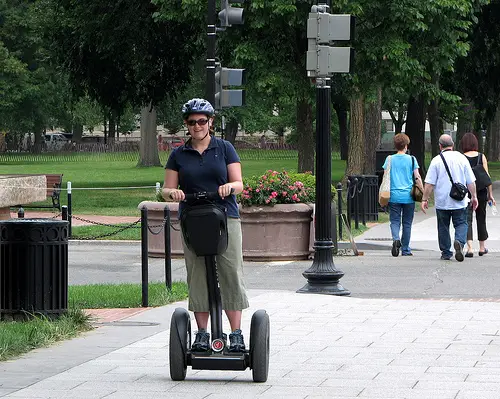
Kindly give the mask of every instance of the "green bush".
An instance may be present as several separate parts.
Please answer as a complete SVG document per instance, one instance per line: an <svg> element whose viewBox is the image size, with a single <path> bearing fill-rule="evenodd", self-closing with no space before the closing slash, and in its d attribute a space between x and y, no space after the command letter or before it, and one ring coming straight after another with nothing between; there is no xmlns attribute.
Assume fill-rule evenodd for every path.
<svg viewBox="0 0 500 399"><path fill-rule="evenodd" d="M291 180L300 181L304 184L304 186L312 188L313 192L312 197L312 202L315 202L316 198L315 186L316 176L311 174L312 173L290 173L289 175L291 179ZM336 189L334 185L331 185L332 199L336 196Z"/></svg>
<svg viewBox="0 0 500 399"><path fill-rule="evenodd" d="M316 201L315 182L315 177L310 173L289 173L284 170L280 172L269 170L264 175L245 178L243 182L244 190L238 197L238 201L244 206L261 205L270 205L292 203L313 203ZM336 195L336 190L332 184L332 194Z"/></svg>

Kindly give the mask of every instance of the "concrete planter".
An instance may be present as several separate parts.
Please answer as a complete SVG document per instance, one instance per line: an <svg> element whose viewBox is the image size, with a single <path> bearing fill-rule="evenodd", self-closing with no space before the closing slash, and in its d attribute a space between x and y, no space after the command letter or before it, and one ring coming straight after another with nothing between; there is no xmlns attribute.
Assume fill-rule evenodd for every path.
<svg viewBox="0 0 500 399"><path fill-rule="evenodd" d="M245 260L263 261L274 260L290 260L307 259L310 253L310 245L312 214L312 206L305 204L285 204L272 207L250 207L240 208L242 224L243 244L243 255ZM148 226L158 226L162 224L165 205L169 207L171 218L171 247L173 257L183 257L183 252L180 228L178 220L178 203L144 201L139 204L139 209L146 207L148 211ZM153 235L150 230L148 234L148 256L153 257L164 257L164 234ZM158 227L153 227L153 232L159 231Z"/></svg>
<svg viewBox="0 0 500 399"><path fill-rule="evenodd" d="M270 260L292 260L307 259L310 253L309 248L311 222L312 218L312 206L305 204L282 204L271 207L261 206L240 208L243 237L243 252L245 260L265 261Z"/></svg>

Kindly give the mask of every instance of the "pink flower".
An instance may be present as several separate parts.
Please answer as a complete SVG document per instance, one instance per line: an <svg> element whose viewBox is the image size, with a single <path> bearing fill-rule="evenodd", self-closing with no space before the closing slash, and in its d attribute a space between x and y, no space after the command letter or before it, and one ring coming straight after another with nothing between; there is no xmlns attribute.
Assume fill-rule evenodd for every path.
<svg viewBox="0 0 500 399"><path fill-rule="evenodd" d="M265 202L267 204L269 204L270 200L268 199L266 199Z"/></svg>
<svg viewBox="0 0 500 399"><path fill-rule="evenodd" d="M286 197L288 193L285 191L283 191L282 194L285 198Z"/></svg>
<svg viewBox="0 0 500 399"><path fill-rule="evenodd" d="M258 194L260 191L260 189L258 188L255 190Z"/></svg>
<svg viewBox="0 0 500 399"><path fill-rule="evenodd" d="M296 201L300 201L297 195L298 194L293 194L292 199L292 200Z"/></svg>
<svg viewBox="0 0 500 399"><path fill-rule="evenodd" d="M271 194L272 198L274 198L278 195L276 191L273 191Z"/></svg>

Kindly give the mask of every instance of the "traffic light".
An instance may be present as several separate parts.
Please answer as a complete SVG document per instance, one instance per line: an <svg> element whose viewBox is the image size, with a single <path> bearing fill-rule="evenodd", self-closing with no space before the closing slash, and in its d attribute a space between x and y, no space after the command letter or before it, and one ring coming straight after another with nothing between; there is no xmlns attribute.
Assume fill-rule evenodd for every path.
<svg viewBox="0 0 500 399"><path fill-rule="evenodd" d="M245 89L231 89L227 87L236 87L243 86L246 82L246 74L245 69L237 69L225 68L216 64L215 81L216 88L215 93L215 109L219 110L223 108L241 106L245 105Z"/></svg>
<svg viewBox="0 0 500 399"><path fill-rule="evenodd" d="M221 10L218 15L220 22L222 28L229 27L233 25L240 25L244 23L243 8L234 7L229 4L234 3L243 3L244 0L221 0Z"/></svg>
<svg viewBox="0 0 500 399"><path fill-rule="evenodd" d="M313 5L307 23L307 27L308 49L306 59L306 68L308 77L328 77L335 73L351 73L354 62L354 50L350 47L332 47L331 45L336 42L346 42L352 40L354 37L355 20L353 16L345 14L334 15L327 12L327 6L323 5Z"/></svg>

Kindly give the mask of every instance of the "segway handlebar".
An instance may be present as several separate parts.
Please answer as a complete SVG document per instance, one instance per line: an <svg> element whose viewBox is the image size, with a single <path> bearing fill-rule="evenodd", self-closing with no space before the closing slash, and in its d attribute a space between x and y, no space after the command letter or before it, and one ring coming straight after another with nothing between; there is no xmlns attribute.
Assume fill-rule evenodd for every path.
<svg viewBox="0 0 500 399"><path fill-rule="evenodd" d="M188 202L198 200L217 200L221 198L218 192L199 192L197 193L186 193L185 196L184 202ZM234 188L231 189L231 194L234 193Z"/></svg>

